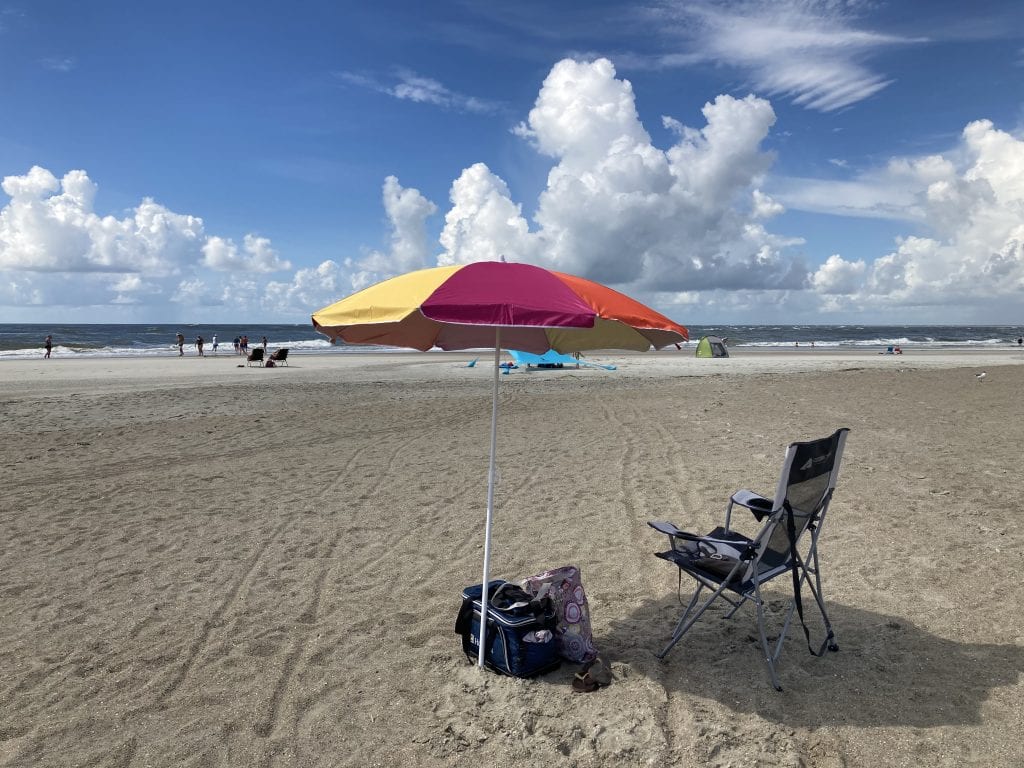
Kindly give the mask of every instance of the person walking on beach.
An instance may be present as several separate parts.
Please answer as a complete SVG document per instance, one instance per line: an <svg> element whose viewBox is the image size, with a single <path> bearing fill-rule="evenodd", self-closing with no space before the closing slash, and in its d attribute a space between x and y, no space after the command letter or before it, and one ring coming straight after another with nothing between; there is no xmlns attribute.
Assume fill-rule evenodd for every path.
<svg viewBox="0 0 1024 768"><path fill-rule="evenodd" d="M246 355L248 354L248 339L247 335L243 335L240 342L241 354Z"/></svg>
<svg viewBox="0 0 1024 768"><path fill-rule="evenodd" d="M178 332L176 336L176 341L179 351L179 356L184 356L183 348L185 341L184 335Z"/></svg>
<svg viewBox="0 0 1024 768"><path fill-rule="evenodd" d="M266 353L268 344L268 340L266 336L262 336L262 345L264 353L265 355Z"/></svg>
<svg viewBox="0 0 1024 768"><path fill-rule="evenodd" d="M218 346L218 342L216 334L213 334L211 340L213 353L216 355Z"/></svg>
<svg viewBox="0 0 1024 768"><path fill-rule="evenodd" d="M240 354L240 339L237 335L233 340L233 344L234 350L236 355Z"/></svg>
<svg viewBox="0 0 1024 768"><path fill-rule="evenodd" d="M204 340L202 336L197 336L195 341L195 345L199 356L204 356L203 348Z"/></svg>
<svg viewBox="0 0 1024 768"><path fill-rule="evenodd" d="M44 344L45 350L44 359L50 359L51 355L52 345L52 335L47 335L45 339Z"/></svg>

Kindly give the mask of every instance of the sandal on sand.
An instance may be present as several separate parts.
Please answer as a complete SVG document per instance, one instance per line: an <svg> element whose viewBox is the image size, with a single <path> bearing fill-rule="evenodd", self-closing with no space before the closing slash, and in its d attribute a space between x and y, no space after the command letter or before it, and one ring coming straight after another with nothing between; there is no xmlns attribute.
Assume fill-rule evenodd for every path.
<svg viewBox="0 0 1024 768"><path fill-rule="evenodd" d="M592 661L586 663L575 676L572 687L575 692L591 692L596 690L600 687L609 685L612 680L611 668L602 659L597 658Z"/></svg>
<svg viewBox="0 0 1024 768"><path fill-rule="evenodd" d="M593 680L602 686L610 685L612 681L612 672L609 664L599 657L590 662L587 669Z"/></svg>
<svg viewBox="0 0 1024 768"><path fill-rule="evenodd" d="M600 686L590 678L589 673L580 672L576 673L572 685L573 692L593 692Z"/></svg>

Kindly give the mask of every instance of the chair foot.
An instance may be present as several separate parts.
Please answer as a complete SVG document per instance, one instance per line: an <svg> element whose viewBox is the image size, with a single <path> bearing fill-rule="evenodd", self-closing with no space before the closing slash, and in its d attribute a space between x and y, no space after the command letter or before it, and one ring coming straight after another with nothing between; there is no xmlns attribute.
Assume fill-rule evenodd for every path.
<svg viewBox="0 0 1024 768"><path fill-rule="evenodd" d="M829 644L828 646L828 650L832 652L839 652L839 648L838 644L834 643Z"/></svg>

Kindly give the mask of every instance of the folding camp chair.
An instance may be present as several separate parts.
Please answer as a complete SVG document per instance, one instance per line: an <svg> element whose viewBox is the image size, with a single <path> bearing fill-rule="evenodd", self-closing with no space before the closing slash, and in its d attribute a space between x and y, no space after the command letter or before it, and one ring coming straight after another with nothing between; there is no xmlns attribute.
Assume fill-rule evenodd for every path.
<svg viewBox="0 0 1024 768"><path fill-rule="evenodd" d="M764 497L745 489L733 493L727 505L724 526L715 528L707 537L684 532L671 523L653 521L648 524L669 536L671 550L655 554L679 567L680 590L683 573L695 578L697 586L668 644L658 656L663 659L719 596L733 606L725 618L730 618L748 599L756 606L758 630L768 672L774 687L782 691L775 666L794 613L798 613L811 653L817 656L839 650L822 597L817 544L824 520L836 483L848 429L842 428L829 437L809 442L795 442L788 447L774 498ZM788 572L792 577L793 595L773 649L766 634L762 585ZM803 586L809 588L822 615L826 638L817 652L811 647L809 632L805 623L801 593ZM747 508L763 526L756 536L749 538L730 529L733 505ZM800 554L801 538L810 530L810 544L805 553ZM706 587L711 595L698 607L698 598Z"/></svg>

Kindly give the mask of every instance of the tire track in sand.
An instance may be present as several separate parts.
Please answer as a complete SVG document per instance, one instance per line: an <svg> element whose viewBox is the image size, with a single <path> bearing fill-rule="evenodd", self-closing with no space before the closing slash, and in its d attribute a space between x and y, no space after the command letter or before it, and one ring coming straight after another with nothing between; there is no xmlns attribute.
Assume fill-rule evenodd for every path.
<svg viewBox="0 0 1024 768"><path fill-rule="evenodd" d="M192 670L206 645L213 630L221 625L221 620L225 614L237 601L241 592L251 581L266 552L289 524L290 520L284 520L272 531L271 536L264 541L249 560L248 567L229 590L212 615L203 622L202 630L189 646L184 663L168 684L161 691L156 700L157 704L164 704L171 695L180 688Z"/></svg>
<svg viewBox="0 0 1024 768"><path fill-rule="evenodd" d="M308 666L306 651L310 641L312 627L316 626L322 612L324 586L339 565L338 550L349 531L338 529L332 536L325 555L312 584L311 596L296 621L298 634L292 641L267 700L260 706L252 729L256 735L271 740L287 727L282 718L282 708L288 699L294 677ZM371 499L379 493L392 469L416 442L431 437L427 434L397 441L389 447L384 467L371 450L362 449L354 451L332 479L317 494L318 499L337 492L341 483L347 483L347 491L361 499ZM388 556L392 547L388 547L379 557L366 560L355 566L349 561L346 567L364 570ZM352 470L362 463L369 468L381 468L377 472ZM289 724L293 731L302 719L302 712L298 712L294 722ZM368 480L358 488L353 488L353 479ZM391 540L394 545L411 535L407 533ZM398 430L391 430L392 437L402 433Z"/></svg>

